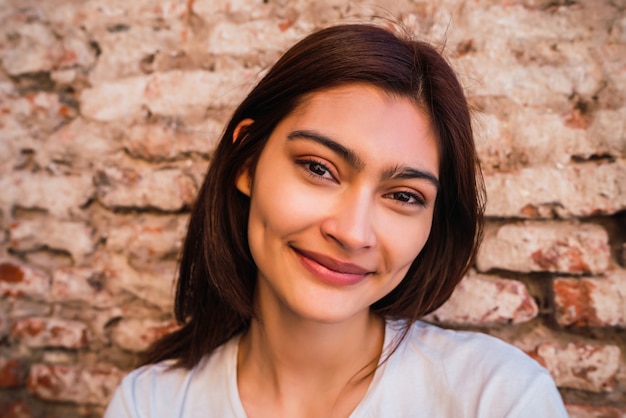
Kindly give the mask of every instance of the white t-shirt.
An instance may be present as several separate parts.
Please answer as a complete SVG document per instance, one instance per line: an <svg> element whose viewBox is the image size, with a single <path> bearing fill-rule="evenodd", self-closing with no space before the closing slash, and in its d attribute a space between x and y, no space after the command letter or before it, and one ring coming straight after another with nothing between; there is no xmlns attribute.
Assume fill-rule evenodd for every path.
<svg viewBox="0 0 626 418"><path fill-rule="evenodd" d="M562 400L549 373L536 362L520 350L498 339L479 333L447 330L422 322L416 322L398 348L376 371L368 391L349 418L481 417L488 418L509 417L558 418L567 416ZM217 349L192 369L170 369L171 361L141 367L125 377L108 407L104 418L165 418L226 417L247 418L239 396L236 377L237 355L239 337L235 337ZM389 350L399 333L399 323L387 322L384 346Z"/></svg>

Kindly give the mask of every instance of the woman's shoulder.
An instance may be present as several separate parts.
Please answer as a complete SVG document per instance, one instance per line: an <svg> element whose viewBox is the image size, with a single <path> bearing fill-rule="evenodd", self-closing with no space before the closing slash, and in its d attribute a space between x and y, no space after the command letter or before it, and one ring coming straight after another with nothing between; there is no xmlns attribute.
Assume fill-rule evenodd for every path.
<svg viewBox="0 0 626 418"><path fill-rule="evenodd" d="M444 371L450 382L463 382L469 374L475 377L483 376L492 380L495 376L503 375L507 378L526 379L532 380L538 375L550 375L543 367L527 354L520 349L498 338L478 332L447 329L428 323L419 321L411 325L405 338L397 349L405 355L405 360L410 362L412 357L419 358L421 362L425 362L440 371Z"/></svg>
<svg viewBox="0 0 626 418"><path fill-rule="evenodd" d="M231 340L223 346L219 347L212 353L204 357L197 365L190 369L176 366L175 360L167 360L135 369L125 376L116 391L107 409L105 417L143 417L190 417L195 416L193 411L211 406L211 410L220 410L220 403L224 404L223 408L229 408L230 392L231 388L227 383L234 379L236 355L236 342Z"/></svg>
<svg viewBox="0 0 626 418"><path fill-rule="evenodd" d="M142 366L128 373L123 379L120 388L130 390L134 394L142 394L145 392L157 392L164 391L168 388L167 392L171 393L180 391L181 387L201 366L204 362L204 360L198 365L191 369L176 366L175 360L165 360L155 364L150 364Z"/></svg>
<svg viewBox="0 0 626 418"><path fill-rule="evenodd" d="M403 323L387 323L387 329L390 335L389 347L395 347L385 366L384 378L390 391L404 392L405 399L420 399L419 404L436 415L445 407L450 416L509 416L566 417L562 401L553 380L547 370L520 349L492 336L476 332L445 329L432 324L419 321L410 326L404 339L397 345L392 342L401 336Z"/></svg>
<svg viewBox="0 0 626 418"><path fill-rule="evenodd" d="M108 406L105 417L131 417L135 418L146 417L174 416L182 416L183 406L183 401L189 389L189 384L195 369L187 369L176 367L173 360L167 360L162 362L143 366L130 372L123 378L112 399Z"/></svg>

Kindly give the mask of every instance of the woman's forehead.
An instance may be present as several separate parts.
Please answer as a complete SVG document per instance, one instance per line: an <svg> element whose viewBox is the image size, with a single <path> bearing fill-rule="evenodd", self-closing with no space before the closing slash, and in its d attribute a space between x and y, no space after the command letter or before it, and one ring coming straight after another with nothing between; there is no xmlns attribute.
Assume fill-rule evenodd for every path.
<svg viewBox="0 0 626 418"><path fill-rule="evenodd" d="M380 159L387 158L387 162L399 165L424 166L434 173L438 172L438 146L432 130L430 120L422 110L409 99L391 95L379 88L365 84L350 84L313 93L307 96L294 112L280 122L275 131L275 140L281 141L297 132L305 132L305 135L294 135L298 138L324 138L343 145L366 159Z"/></svg>

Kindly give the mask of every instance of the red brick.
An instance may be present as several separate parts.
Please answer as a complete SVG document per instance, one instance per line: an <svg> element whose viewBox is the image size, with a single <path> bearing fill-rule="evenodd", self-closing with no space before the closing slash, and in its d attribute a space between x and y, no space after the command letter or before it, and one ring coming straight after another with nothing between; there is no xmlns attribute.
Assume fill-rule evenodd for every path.
<svg viewBox="0 0 626 418"><path fill-rule="evenodd" d="M22 269L18 266L13 264L7 263L2 263L0 266L0 281L8 283L21 283L24 279L24 273Z"/></svg>
<svg viewBox="0 0 626 418"><path fill-rule="evenodd" d="M566 409L569 415L569 418L622 418L626 417L626 406L618 407L612 406L592 405L572 404L566 403Z"/></svg>
<svg viewBox="0 0 626 418"><path fill-rule="evenodd" d="M33 418L34 416L30 407L21 401L14 401L9 404L0 406L0 416L3 418Z"/></svg>
<svg viewBox="0 0 626 418"><path fill-rule="evenodd" d="M10 316L14 314L11 309L13 304L4 302L6 303L0 305L0 339L4 339L8 335L9 327L11 320Z"/></svg>
<svg viewBox="0 0 626 418"><path fill-rule="evenodd" d="M39 364L34 364L31 368L28 380L28 389L41 399L60 402L70 402L78 404L85 404L106 405L109 401L124 374L117 368L110 366L99 365L93 368L82 368L78 366Z"/></svg>
<svg viewBox="0 0 626 418"><path fill-rule="evenodd" d="M45 347L81 348L86 346L88 341L88 333L87 326L83 323L78 321L55 318L49 318L40 317L36 318L28 318L15 321L11 329L11 336L25 344L27 346L36 348Z"/></svg>
<svg viewBox="0 0 626 418"><path fill-rule="evenodd" d="M159 321L148 319L125 319L119 322L115 327L112 333L112 339L115 344L126 350L136 352L140 352L146 349L153 342L165 335L179 328L175 321Z"/></svg>
<svg viewBox="0 0 626 418"><path fill-rule="evenodd" d="M28 366L23 360L16 358L7 358L0 355L0 388L12 388L24 386L26 385L26 378L28 374Z"/></svg>
<svg viewBox="0 0 626 418"><path fill-rule="evenodd" d="M564 346L551 342L546 342L537 347L535 358L549 370L559 387L577 389L593 392L610 392L615 388L617 375L620 365L620 348L614 345L593 345L582 342L576 343L570 343Z"/></svg>
<svg viewBox="0 0 626 418"><path fill-rule="evenodd" d="M488 229L477 258L477 266L480 271L487 271L491 269L500 269L523 272L555 272L573 274L603 273L609 266L610 250L607 231L599 226L592 224L582 224L562 222L538 222L526 221L519 224L508 224Z"/></svg>
<svg viewBox="0 0 626 418"><path fill-rule="evenodd" d="M48 275L41 271L13 261L0 261L0 296L23 297L27 297L36 300L47 300L49 296L50 283L50 279Z"/></svg>
<svg viewBox="0 0 626 418"><path fill-rule="evenodd" d="M555 298L557 322L564 326L613 326L626 327L626 286L626 270L620 270L609 273L606 278L586 278L576 279L562 278L553 280L553 287Z"/></svg>
<svg viewBox="0 0 626 418"><path fill-rule="evenodd" d="M428 317L436 321L449 324L473 324L478 325L526 322L538 316L538 308L534 300L523 283L515 280L502 279L494 276L478 275L470 275L463 279L456 289L451 297L443 306Z"/></svg>

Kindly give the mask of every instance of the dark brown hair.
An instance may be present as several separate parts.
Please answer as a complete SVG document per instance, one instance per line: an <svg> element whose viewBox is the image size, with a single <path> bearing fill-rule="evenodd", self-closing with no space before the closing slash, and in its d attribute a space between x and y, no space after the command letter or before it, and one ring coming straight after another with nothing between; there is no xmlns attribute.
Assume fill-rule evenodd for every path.
<svg viewBox="0 0 626 418"><path fill-rule="evenodd" d="M243 166L256 161L273 130L309 93L351 83L365 83L376 86L389 94L409 98L429 115L437 138L440 154L439 171L441 187L436 200L430 237L403 280L394 290L371 306L372 311L384 318L406 320L409 324L437 308L447 300L473 260L481 236L484 192L475 150L468 106L462 89L452 69L439 52L427 43L403 38L378 26L358 24L334 26L313 33L288 50L261 80L235 111L222 136L192 212L181 259L175 304L175 314L182 327L158 341L145 353L144 363L152 363L167 359L176 359L176 366L193 367L204 356L236 334L246 329L254 315L253 298L257 271L249 250L247 234L249 199L235 188L235 179ZM233 140L236 126L247 117L254 121Z"/></svg>

